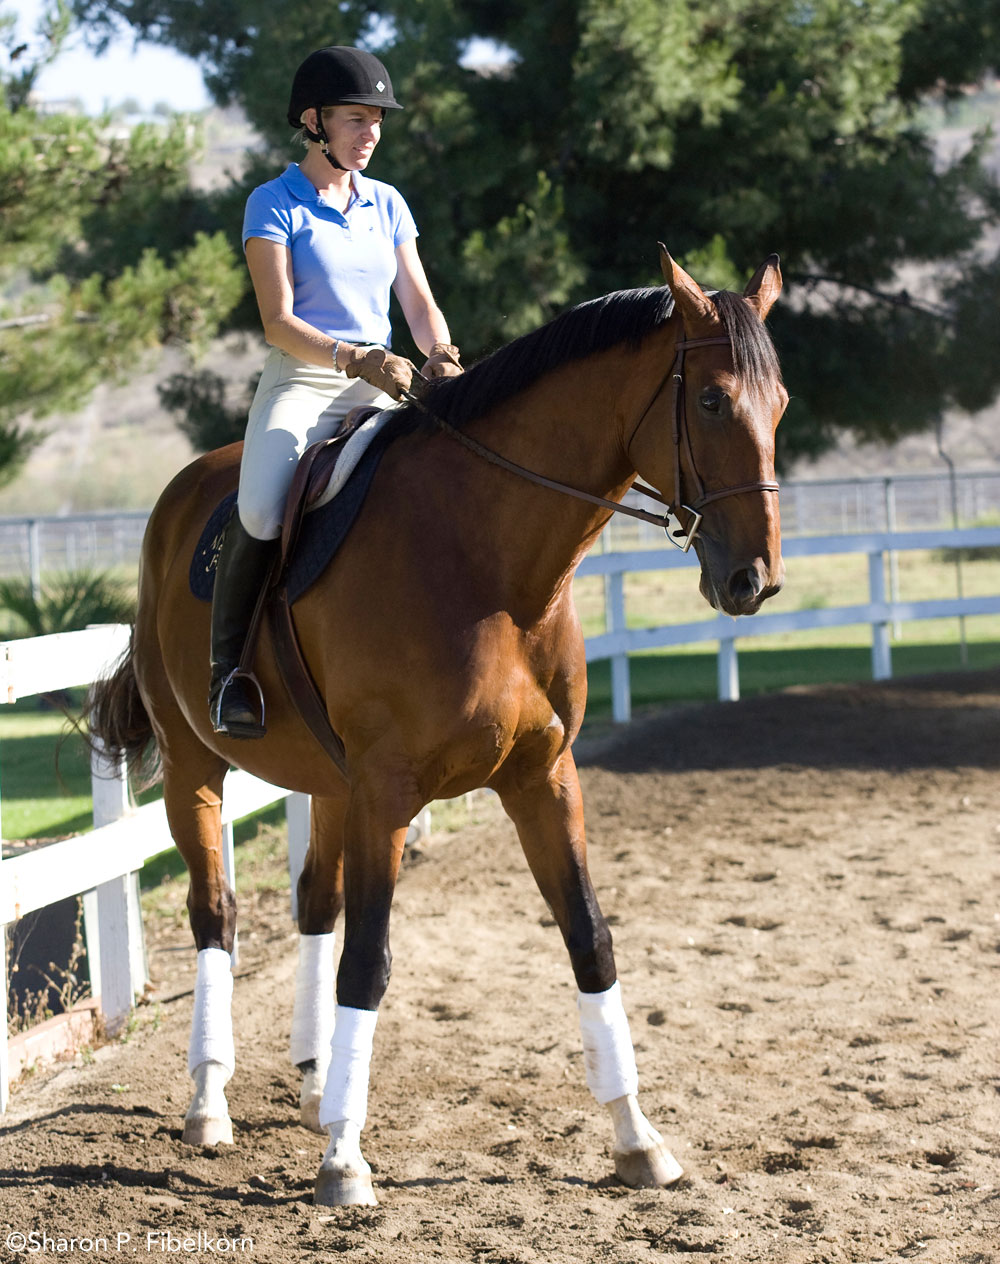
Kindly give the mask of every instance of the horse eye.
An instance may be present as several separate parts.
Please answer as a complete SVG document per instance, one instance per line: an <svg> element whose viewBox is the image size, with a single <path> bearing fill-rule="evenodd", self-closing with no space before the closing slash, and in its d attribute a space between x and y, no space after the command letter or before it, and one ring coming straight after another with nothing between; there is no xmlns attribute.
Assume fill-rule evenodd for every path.
<svg viewBox="0 0 1000 1264"><path fill-rule="evenodd" d="M723 397L722 393L717 391L705 391L699 398L699 402L702 408L709 412L716 413L720 411Z"/></svg>

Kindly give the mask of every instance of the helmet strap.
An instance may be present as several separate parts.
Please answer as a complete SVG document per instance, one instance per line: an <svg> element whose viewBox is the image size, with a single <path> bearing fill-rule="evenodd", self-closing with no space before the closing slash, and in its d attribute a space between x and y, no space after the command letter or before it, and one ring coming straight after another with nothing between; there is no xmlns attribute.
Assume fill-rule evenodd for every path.
<svg viewBox="0 0 1000 1264"><path fill-rule="evenodd" d="M321 146L322 153L331 166L337 170L343 171L348 169L343 167L329 149L329 141L322 122L322 107L316 107L317 125L317 134L312 133L307 130L307 135L310 140L317 141Z"/></svg>

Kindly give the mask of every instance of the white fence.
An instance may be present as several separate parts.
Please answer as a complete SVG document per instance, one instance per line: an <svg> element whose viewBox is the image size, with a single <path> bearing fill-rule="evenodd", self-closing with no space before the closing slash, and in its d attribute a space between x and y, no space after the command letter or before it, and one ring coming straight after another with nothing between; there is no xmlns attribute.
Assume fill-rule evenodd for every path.
<svg viewBox="0 0 1000 1264"><path fill-rule="evenodd" d="M136 809L130 803L124 767L97 756L92 761L94 831L0 861L0 930L26 914L80 893L84 898L84 924L92 990L110 1031L121 1025L147 980L136 871L149 859L172 846L162 800ZM0 703L12 703L22 697L90 684L128 644L129 627L115 625L0 644ZM223 815L225 864L230 884L234 884L232 823L284 797L288 816L290 870L300 872L309 836L309 801L306 795L293 794L235 770L226 776ZM4 968L0 1041L0 1111L6 1109L9 1081L6 972Z"/></svg>
<svg viewBox="0 0 1000 1264"><path fill-rule="evenodd" d="M781 487L782 532L786 540L795 536L973 526L983 521L1000 520L1000 471L986 470L830 480L788 480ZM28 576L37 595L43 574L136 565L148 515L147 511L112 511L69 514L0 517L0 577ZM618 519L605 532L608 548L619 551L659 542L656 527Z"/></svg>
<svg viewBox="0 0 1000 1264"><path fill-rule="evenodd" d="M929 618L1000 614L1000 595L913 602L894 601L886 598L886 558L907 550L1000 547L1000 527L974 528L784 539L783 552L788 557L865 553L869 560L869 601L864 605L757 615L747 620L718 616L697 622L640 629L627 628L623 577L626 573L696 566L696 559L671 547L589 555L582 563L577 574L606 576L606 633L587 639L587 660L611 659L614 719L624 723L630 716L628 653L697 642L718 642L719 698L733 700L739 697L737 641L749 637L824 627L869 624L872 629L872 675L879 680L891 675L890 625ZM136 872L148 860L171 846L162 801L135 810L130 806L123 768L97 758L93 767L94 831L0 862L0 927L70 895L84 893L85 927L93 993L100 996L102 1013L111 1027L121 1022L146 982ZM127 643L128 629L121 625L0 644L0 702L89 683ZM308 840L309 816L307 796L288 793L239 771L227 775L223 814L227 873L233 882L232 822L287 796L290 869L299 872ZM8 1085L5 976L0 1044L0 1109L6 1109Z"/></svg>
<svg viewBox="0 0 1000 1264"><path fill-rule="evenodd" d="M887 564L897 553L913 550L962 549L1000 546L1000 526L950 530L891 532L783 539L782 550L785 558L860 553L868 555L869 600L865 605L803 610L775 614L759 613L748 619L720 615L696 622L637 629L628 629L624 590L625 573L697 566L697 559L670 546L661 549L588 555L581 563L577 575L605 575L606 633L586 640L587 662L610 658L612 674L612 711L615 722L627 722L631 712L628 653L702 642L718 642L718 693L721 700L739 699L737 640L818 628L869 624L872 629L872 678L885 679L892 675L890 626L914 620L1000 613L1000 595L903 602L886 597Z"/></svg>

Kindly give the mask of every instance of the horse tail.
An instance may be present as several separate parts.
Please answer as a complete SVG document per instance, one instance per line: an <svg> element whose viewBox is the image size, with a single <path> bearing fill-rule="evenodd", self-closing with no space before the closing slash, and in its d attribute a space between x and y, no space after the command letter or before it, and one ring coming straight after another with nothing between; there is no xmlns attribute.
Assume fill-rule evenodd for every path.
<svg viewBox="0 0 1000 1264"><path fill-rule="evenodd" d="M160 773L160 762L151 721L139 690L133 662L132 640L119 658L110 674L94 682L87 694L87 709L92 750L98 750L105 758L116 760L124 757L130 775L138 789L144 789L158 780ZM100 747L94 742L95 738L100 740Z"/></svg>

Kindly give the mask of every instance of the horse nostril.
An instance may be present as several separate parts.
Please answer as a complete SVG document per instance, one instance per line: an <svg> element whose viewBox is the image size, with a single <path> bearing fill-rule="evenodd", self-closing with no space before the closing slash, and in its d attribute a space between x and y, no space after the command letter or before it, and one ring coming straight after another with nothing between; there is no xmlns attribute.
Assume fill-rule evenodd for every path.
<svg viewBox="0 0 1000 1264"><path fill-rule="evenodd" d="M728 591L731 599L739 606L749 605L754 603L762 591L764 586L763 580L756 567L751 566L734 572L730 577L728 584Z"/></svg>

